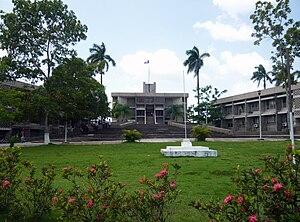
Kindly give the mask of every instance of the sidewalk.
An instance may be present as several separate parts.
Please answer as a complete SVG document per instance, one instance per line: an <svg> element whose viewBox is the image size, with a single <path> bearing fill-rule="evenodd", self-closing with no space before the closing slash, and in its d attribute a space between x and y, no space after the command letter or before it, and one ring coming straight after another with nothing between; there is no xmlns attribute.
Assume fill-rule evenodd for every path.
<svg viewBox="0 0 300 222"><path fill-rule="evenodd" d="M123 142L122 140L106 141L83 141L77 142L71 141L67 143L65 143L61 140L53 140L52 144L57 144L57 145L61 144L80 145L89 145L114 144L118 144ZM253 138L207 138L207 141L231 141L238 142L253 141L257 141L258 139L259 138L255 138L251 137ZM157 142L161 143L168 142L180 142L183 140L179 138L149 138L147 139L142 139L138 142ZM16 146L25 147L32 147L37 146L44 145L42 141L33 142L35 141L31 142L19 143L15 143ZM264 138L264 141L282 141L287 140L286 138ZM7 144L0 144L0 148L9 147L9 146L8 142ZM193 142L195 140L192 138L189 139Z"/></svg>

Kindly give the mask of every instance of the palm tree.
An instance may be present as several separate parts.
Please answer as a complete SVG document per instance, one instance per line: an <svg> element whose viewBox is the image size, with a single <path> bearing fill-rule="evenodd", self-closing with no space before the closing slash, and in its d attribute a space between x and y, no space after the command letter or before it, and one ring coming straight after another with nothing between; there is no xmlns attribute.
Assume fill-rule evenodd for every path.
<svg viewBox="0 0 300 222"><path fill-rule="evenodd" d="M106 69L105 73L106 72L107 72L109 68L109 63L110 63L114 66L116 66L116 64L114 60L112 59L110 55L105 54L106 52L106 48L104 42L103 44L103 41L101 45L93 44L93 47L89 49L89 50L91 54L88 58L87 61L92 63L95 64L95 69L96 73L99 73L101 77L100 83L102 84L102 75L104 75L104 70Z"/></svg>
<svg viewBox="0 0 300 222"><path fill-rule="evenodd" d="M252 75L251 80L253 80L253 82L257 81L258 83L258 88L261 82L262 79L263 81L263 85L265 90L266 88L266 83L268 80L271 84L272 82L272 80L270 76L268 75L272 73L273 72L266 72L266 71L263 65L259 64L261 65L254 67L257 69L254 73L253 71L253 77Z"/></svg>
<svg viewBox="0 0 300 222"><path fill-rule="evenodd" d="M115 103L112 110L113 116L114 117L117 119L117 122L122 121L127 121L127 119L130 114L130 108L127 104L123 104Z"/></svg>
<svg viewBox="0 0 300 222"><path fill-rule="evenodd" d="M172 105L168 107L167 107L166 111L171 115L171 119L174 120L174 118L176 123L178 121L178 117L182 117L184 116L183 111L183 106L178 104L174 104Z"/></svg>
<svg viewBox="0 0 300 222"><path fill-rule="evenodd" d="M199 107L200 103L200 99L199 76L199 71L202 67L204 65L203 60L205 57L209 57L210 55L211 54L207 53L200 54L198 49L195 45L192 50L188 50L187 49L186 54L188 57L184 62L183 64L184 66L188 66L188 73L193 72L194 72L194 77L197 77L197 90L196 88L197 93L197 97L198 107ZM199 116L199 111L198 113L198 118Z"/></svg>

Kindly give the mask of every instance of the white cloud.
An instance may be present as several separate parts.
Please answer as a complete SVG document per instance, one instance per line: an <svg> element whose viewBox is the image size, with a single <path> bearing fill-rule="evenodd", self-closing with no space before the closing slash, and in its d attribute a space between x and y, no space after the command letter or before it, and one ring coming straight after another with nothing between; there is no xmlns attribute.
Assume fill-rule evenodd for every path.
<svg viewBox="0 0 300 222"><path fill-rule="evenodd" d="M235 17L238 15L247 14L253 11L254 11L255 5L255 3L258 1L256 0L213 0L213 4L218 7L222 10L229 14L230 16Z"/></svg>
<svg viewBox="0 0 300 222"><path fill-rule="evenodd" d="M203 23L197 22L193 27L193 28L198 29L206 29L215 40L222 40L230 42L239 41L247 41L251 40L251 34L253 31L251 27L246 25L247 24L241 24L236 28L231 25L225 24L218 22L213 23L212 21L207 21Z"/></svg>
<svg viewBox="0 0 300 222"><path fill-rule="evenodd" d="M0 58L2 58L2 57L7 55L7 52L3 50L0 49Z"/></svg>

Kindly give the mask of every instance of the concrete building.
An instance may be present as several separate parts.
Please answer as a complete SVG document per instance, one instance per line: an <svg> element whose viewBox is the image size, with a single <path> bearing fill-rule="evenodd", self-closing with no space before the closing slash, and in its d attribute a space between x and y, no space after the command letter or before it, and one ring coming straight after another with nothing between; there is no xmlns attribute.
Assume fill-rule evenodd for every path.
<svg viewBox="0 0 300 222"><path fill-rule="evenodd" d="M118 92L114 92L111 94L113 103L126 104L130 107L131 113L131 119L139 124L165 124L171 120L170 113L166 112L167 108L175 104L179 105L183 105L187 101L188 95L187 93L156 93L156 85L155 81L153 84L143 82L143 92L139 93ZM178 121L184 121L181 117Z"/></svg>
<svg viewBox="0 0 300 222"><path fill-rule="evenodd" d="M220 127L232 130L233 134L238 135L257 135L259 132L260 117L261 119L261 129L264 134L288 134L288 114L286 89L280 87L274 87L268 89L252 92L242 94L219 99L216 101L216 105L220 106L224 117L217 125ZM294 125L295 133L300 133L300 84L292 85L293 109Z"/></svg>

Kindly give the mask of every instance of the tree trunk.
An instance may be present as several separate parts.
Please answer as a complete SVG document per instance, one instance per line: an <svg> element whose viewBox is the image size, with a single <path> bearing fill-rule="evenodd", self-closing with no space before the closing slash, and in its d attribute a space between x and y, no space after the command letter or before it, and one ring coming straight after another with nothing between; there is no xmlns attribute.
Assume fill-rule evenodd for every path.
<svg viewBox="0 0 300 222"><path fill-rule="evenodd" d="M199 79L199 73L197 73L197 100L198 114L197 123L200 123L200 94Z"/></svg>
<svg viewBox="0 0 300 222"><path fill-rule="evenodd" d="M48 119L49 121L49 112L47 111L45 111L45 121L44 136L44 144L46 144L46 145L50 143L50 139L49 132L50 131L49 128Z"/></svg>

